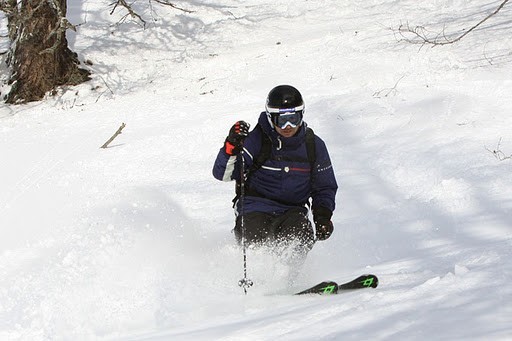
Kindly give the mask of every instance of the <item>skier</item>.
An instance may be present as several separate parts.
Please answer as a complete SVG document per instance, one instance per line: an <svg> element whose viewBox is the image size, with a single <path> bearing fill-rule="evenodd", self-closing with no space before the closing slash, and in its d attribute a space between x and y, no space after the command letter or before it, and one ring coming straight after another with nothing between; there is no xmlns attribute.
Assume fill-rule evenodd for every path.
<svg viewBox="0 0 512 341"><path fill-rule="evenodd" d="M280 85L271 90L266 100L266 111L261 113L256 128L249 132L249 124L243 121L236 122L231 128L223 146L218 153L213 169L213 174L216 179L224 181L237 180L237 196L234 200L234 205L237 216L234 230L237 241L241 244L243 236L249 245L288 244L293 243L295 252L301 253L304 257L313 246L316 240L324 240L330 237L333 231L332 214L335 208L335 198L337 186L329 155L324 142L311 130L303 120L305 106L300 92L294 87L287 85ZM308 208L312 209L315 231L308 217ZM243 180L243 197L240 197L240 184ZM241 167L244 167L244 179L241 179Z"/></svg>

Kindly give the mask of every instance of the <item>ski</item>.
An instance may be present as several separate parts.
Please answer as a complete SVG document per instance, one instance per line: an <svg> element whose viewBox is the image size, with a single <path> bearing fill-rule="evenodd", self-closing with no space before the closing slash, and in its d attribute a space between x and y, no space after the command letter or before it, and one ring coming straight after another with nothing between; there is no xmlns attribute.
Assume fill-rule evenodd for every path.
<svg viewBox="0 0 512 341"><path fill-rule="evenodd" d="M367 274L358 277L351 281L339 285L333 281L325 281L318 284L310 288L295 294L296 295L310 294L331 295L340 293L342 291L358 289L371 288L376 288L378 285L378 280L377 276L371 274Z"/></svg>

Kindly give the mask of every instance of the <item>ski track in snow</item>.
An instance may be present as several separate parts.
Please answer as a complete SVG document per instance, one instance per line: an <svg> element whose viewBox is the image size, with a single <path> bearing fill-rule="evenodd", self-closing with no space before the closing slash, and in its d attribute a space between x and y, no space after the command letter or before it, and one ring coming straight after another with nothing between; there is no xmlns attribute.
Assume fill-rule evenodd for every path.
<svg viewBox="0 0 512 341"><path fill-rule="evenodd" d="M512 338L511 278L512 232L512 159L496 160L493 149L512 156L511 80L511 5L456 44L433 48L399 42L393 31L402 23L425 26L432 32L443 32L451 38L492 12L501 1L440 1L426 2L385 0L331 2L319 1L215 1L175 2L196 12L189 14L134 2L150 23L145 30L131 19L118 26L122 11L109 15L111 8L100 0L82 0L68 4L69 21L82 24L67 38L81 60L92 60L93 80L38 103L0 108L0 340L81 340L104 339L137 340L360 340L365 339L506 340ZM232 209L233 184L220 183L211 176L211 166L230 126L240 118L254 125L270 88L281 83L293 84L302 91L307 107L306 122L326 141L339 182L338 207L333 218L335 233L329 240L315 245L293 286L288 285L290 269L264 250L248 251L248 275L255 283L246 297L236 283L243 276L241 251L234 245ZM328 279L343 282L363 273L375 273L380 279L379 288L327 297L294 297L289 294ZM124 121L124 131L106 150L99 148ZM7 20L1 17L3 31ZM4 37L0 46L7 49Z"/></svg>

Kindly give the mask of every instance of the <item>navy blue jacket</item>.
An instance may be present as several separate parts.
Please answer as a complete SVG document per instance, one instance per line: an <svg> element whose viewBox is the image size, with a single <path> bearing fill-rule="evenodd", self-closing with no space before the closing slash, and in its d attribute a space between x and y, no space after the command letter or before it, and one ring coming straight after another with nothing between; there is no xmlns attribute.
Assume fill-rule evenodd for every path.
<svg viewBox="0 0 512 341"><path fill-rule="evenodd" d="M262 144L261 130L272 139L271 157L264 163L262 167L254 172L246 182L246 187L257 192L258 196L245 195L244 212L262 212L280 214L293 207L302 206L311 198L313 211L318 207L328 208L332 212L335 208L335 195L338 188L328 152L324 142L315 134L316 161L313 169L308 161L306 143L305 122L295 136L287 138L281 136L271 126L267 119L266 113L262 112L258 121L262 128L252 130L244 141L244 158L246 170L253 164L253 160L259 155ZM223 146L218 153L213 169L213 176L219 180L225 181L240 180L241 157L227 155Z"/></svg>

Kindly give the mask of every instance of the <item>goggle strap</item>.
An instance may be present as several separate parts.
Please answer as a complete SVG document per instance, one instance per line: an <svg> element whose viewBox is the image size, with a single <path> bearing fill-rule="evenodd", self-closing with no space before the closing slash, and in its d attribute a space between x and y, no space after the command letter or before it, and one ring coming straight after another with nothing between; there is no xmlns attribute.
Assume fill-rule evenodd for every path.
<svg viewBox="0 0 512 341"><path fill-rule="evenodd" d="M304 105L303 105L292 108L274 108L266 106L266 111L269 113L285 113L290 112L303 111L304 109Z"/></svg>

